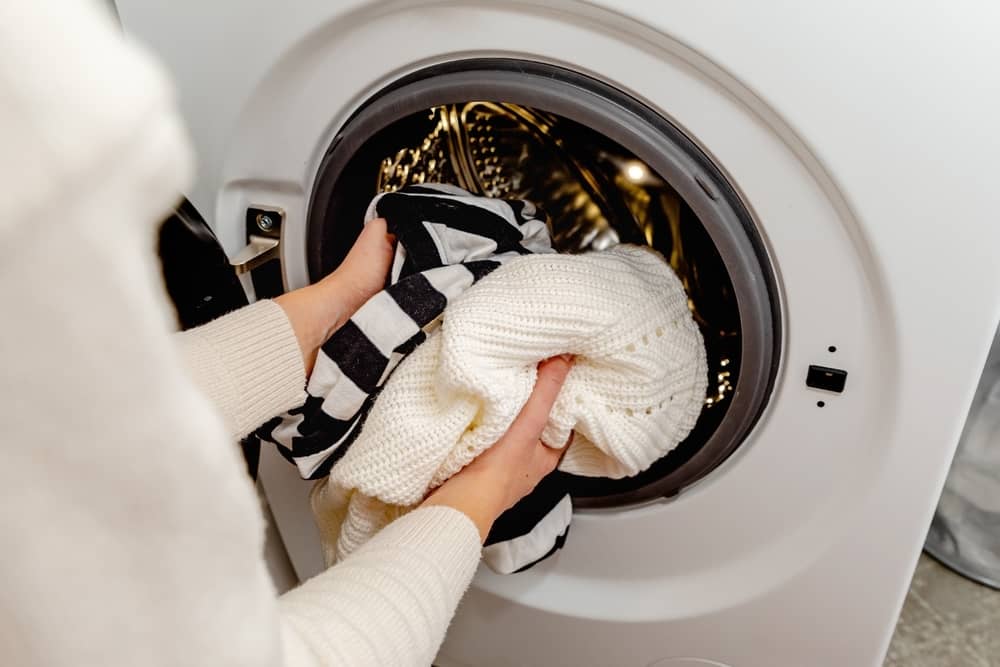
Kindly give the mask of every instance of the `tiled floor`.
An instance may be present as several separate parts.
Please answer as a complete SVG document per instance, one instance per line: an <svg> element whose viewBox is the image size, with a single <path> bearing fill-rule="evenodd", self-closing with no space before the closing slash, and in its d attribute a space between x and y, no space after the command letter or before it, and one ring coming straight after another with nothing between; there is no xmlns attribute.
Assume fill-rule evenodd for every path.
<svg viewBox="0 0 1000 667"><path fill-rule="evenodd" d="M1000 592L969 581L947 569L924 554L920 561L885 663L885 667L1000 667Z"/></svg>

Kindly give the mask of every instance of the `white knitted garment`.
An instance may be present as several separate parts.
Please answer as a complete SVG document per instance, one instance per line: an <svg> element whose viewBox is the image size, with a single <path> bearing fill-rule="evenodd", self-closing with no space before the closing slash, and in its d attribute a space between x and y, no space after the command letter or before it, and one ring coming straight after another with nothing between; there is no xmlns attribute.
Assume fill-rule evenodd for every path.
<svg viewBox="0 0 1000 667"><path fill-rule="evenodd" d="M541 439L557 447L576 434L559 467L572 474L618 478L637 474L670 451L691 431L701 411L708 381L703 339L692 317L681 282L658 253L642 246L620 246L610 250L579 255L529 255L510 262L481 280L447 308L442 325L397 368L374 405L360 435L326 480L318 484L312 496L329 562L341 559L493 444L505 433L534 388L537 362L564 352L576 357Z"/></svg>

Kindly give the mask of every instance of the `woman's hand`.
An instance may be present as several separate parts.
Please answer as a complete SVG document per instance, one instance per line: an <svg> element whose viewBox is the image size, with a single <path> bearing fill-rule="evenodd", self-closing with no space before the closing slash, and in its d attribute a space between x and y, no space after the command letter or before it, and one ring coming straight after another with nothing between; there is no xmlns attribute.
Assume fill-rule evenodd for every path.
<svg viewBox="0 0 1000 667"><path fill-rule="evenodd" d="M367 223L346 257L336 270L315 285L318 289L324 290L329 298L339 301L342 310L346 312L346 316L332 329L334 330L353 315L366 301L384 288L387 275L391 266L394 252L394 237L387 233L386 220L379 218Z"/></svg>
<svg viewBox="0 0 1000 667"><path fill-rule="evenodd" d="M471 518L479 530L481 541L485 540L494 521L506 510L532 491L541 480L556 468L563 450L550 448L541 442L540 436L546 424L552 407L564 382L571 365L569 357L557 357L540 363L534 390L508 431L499 441L439 487L423 502L422 506L444 505L458 509Z"/></svg>
<svg viewBox="0 0 1000 667"><path fill-rule="evenodd" d="M367 223L345 259L336 270L317 283L279 296L274 300L285 310L299 343L307 375L311 373L320 346L370 298L382 289L392 262L394 238L388 234L385 219L376 219Z"/></svg>

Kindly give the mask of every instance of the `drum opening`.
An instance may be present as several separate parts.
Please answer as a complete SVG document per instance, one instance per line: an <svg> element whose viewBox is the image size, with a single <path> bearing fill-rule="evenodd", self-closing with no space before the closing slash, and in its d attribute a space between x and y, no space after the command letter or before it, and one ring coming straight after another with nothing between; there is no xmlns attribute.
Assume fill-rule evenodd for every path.
<svg viewBox="0 0 1000 667"><path fill-rule="evenodd" d="M337 266L356 237L368 202L376 193L422 182L449 182L481 195L529 199L549 214L554 247L565 253L599 250L621 243L645 243L661 252L681 278L689 294L689 305L705 339L709 363L709 388L700 420L686 440L640 475L618 480L567 476L577 507L623 506L674 494L710 473L743 442L767 402L777 367L780 329L773 274L751 216L720 170L680 129L638 101L599 81L547 64L495 59L457 62L414 73L372 96L338 132L317 174L308 220L310 274L315 280Z"/></svg>

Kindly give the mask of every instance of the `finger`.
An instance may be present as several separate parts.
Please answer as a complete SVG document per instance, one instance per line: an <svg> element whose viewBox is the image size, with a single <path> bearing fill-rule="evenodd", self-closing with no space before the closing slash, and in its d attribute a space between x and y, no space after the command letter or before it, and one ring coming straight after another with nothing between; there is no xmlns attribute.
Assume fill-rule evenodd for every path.
<svg viewBox="0 0 1000 667"><path fill-rule="evenodd" d="M364 224L362 234L379 234L383 236L387 234L387 223L386 218L375 218Z"/></svg>
<svg viewBox="0 0 1000 667"><path fill-rule="evenodd" d="M571 367L571 361L565 357L555 357L542 362L539 366L535 385L531 394L507 434L531 441L538 439L548 420L549 414Z"/></svg>
<svg viewBox="0 0 1000 667"><path fill-rule="evenodd" d="M387 232L387 221L383 218L376 218L365 224L361 233L355 243L356 248L370 247L378 249L382 249L393 246L395 240L395 236Z"/></svg>

